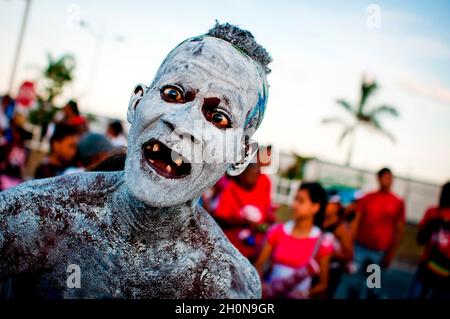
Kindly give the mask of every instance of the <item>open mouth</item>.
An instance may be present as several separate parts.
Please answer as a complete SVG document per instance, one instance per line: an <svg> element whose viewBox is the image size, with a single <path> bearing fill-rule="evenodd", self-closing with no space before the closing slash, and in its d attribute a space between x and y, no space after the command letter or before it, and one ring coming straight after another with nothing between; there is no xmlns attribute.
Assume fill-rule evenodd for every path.
<svg viewBox="0 0 450 319"><path fill-rule="evenodd" d="M152 138L147 142L143 146L143 152L144 156L148 163L158 174L163 176L167 178L181 178L186 176L190 174L191 170L191 164L184 158L182 156L171 149L158 140Z"/></svg>

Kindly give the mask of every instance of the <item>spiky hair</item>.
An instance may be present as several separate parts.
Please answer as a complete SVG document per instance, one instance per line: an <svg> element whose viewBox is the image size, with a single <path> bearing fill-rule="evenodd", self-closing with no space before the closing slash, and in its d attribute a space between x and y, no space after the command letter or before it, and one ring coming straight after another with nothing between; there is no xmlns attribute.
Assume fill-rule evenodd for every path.
<svg viewBox="0 0 450 319"><path fill-rule="evenodd" d="M241 29L234 25L227 23L221 24L216 20L215 26L208 31L207 35L225 40L225 41L229 42L242 51L250 57L261 65L267 74L271 71L268 67L268 63L272 62L272 58L265 48L264 48L256 42L254 37L249 31Z"/></svg>

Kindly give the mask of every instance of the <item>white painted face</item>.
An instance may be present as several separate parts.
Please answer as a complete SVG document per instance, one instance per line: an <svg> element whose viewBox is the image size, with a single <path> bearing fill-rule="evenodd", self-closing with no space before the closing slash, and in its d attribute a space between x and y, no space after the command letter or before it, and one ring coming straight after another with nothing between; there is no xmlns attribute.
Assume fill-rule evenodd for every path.
<svg viewBox="0 0 450 319"><path fill-rule="evenodd" d="M154 80L149 89L139 84L133 93L128 114L131 125L128 141L128 150L125 168L125 181L134 196L150 205L157 207L171 206L187 202L200 196L202 192L215 183L231 164L239 161L244 148L244 135L252 136L262 118L267 99L267 84L265 74L261 66L228 42L214 37L204 36L187 40L175 48L167 57L160 67Z"/></svg>

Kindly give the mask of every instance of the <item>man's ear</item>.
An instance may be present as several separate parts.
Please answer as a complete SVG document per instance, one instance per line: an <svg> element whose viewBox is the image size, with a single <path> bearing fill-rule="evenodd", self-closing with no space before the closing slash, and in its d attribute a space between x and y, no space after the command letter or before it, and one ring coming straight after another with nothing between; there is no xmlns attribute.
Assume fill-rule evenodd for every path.
<svg viewBox="0 0 450 319"><path fill-rule="evenodd" d="M241 174L247 167L252 161L257 162L256 155L258 151L258 144L256 141L248 140L245 142L244 153L241 161L231 164L227 170L227 174L231 176L236 176Z"/></svg>
<svg viewBox="0 0 450 319"><path fill-rule="evenodd" d="M134 113L137 106L144 95L147 89L147 88L144 84L138 83L135 87L132 92L129 103L127 114L127 120L131 125L134 117Z"/></svg>

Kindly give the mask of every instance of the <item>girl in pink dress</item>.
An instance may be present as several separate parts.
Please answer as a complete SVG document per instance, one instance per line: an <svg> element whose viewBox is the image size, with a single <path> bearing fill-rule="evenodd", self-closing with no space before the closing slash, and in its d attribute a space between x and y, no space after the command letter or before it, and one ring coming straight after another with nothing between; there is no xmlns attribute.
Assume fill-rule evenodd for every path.
<svg viewBox="0 0 450 319"><path fill-rule="evenodd" d="M319 227L323 222L327 199L326 193L319 183L302 183L292 205L293 219L285 223L274 225L269 231L261 253L255 265L262 278L264 296L270 298L280 297L295 298L307 298L321 296L326 292L328 281L329 262L333 252L333 239L331 235L324 234ZM268 278L263 279L264 266L268 260L270 267L270 273ZM313 277L319 278L313 286Z"/></svg>

